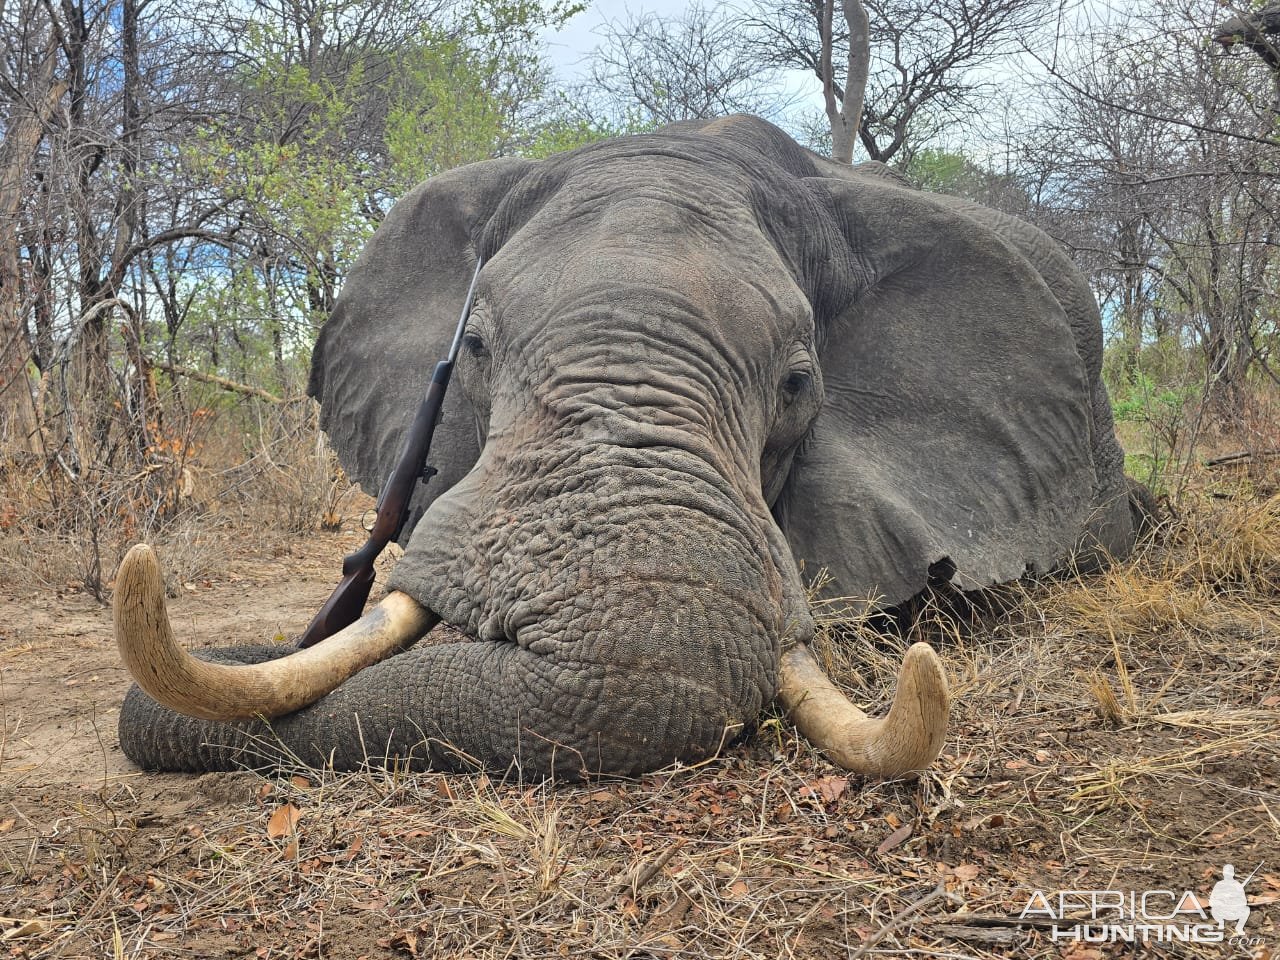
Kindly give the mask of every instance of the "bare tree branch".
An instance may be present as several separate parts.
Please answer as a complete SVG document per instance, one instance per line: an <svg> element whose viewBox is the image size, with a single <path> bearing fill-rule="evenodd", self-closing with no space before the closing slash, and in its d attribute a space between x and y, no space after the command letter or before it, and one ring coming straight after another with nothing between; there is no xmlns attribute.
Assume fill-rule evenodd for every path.
<svg viewBox="0 0 1280 960"><path fill-rule="evenodd" d="M835 0L822 0L820 35L820 77L822 81L825 107L832 138L832 160L851 164L854 140L862 125L863 102L870 63L869 35L867 14L860 0L841 0L842 12L846 27L847 58L843 90L838 90L833 61L834 34L833 29Z"/></svg>
<svg viewBox="0 0 1280 960"><path fill-rule="evenodd" d="M1023 40L1051 20L1055 6L1047 0L860 0L842 4L843 18L834 17L834 0L781 0L763 12L744 18L753 56L761 63L811 72L822 85L827 118L833 137L833 157L839 131L851 126L869 157L886 162L907 148L910 142L924 143L955 118L974 115L991 98L991 83L981 76L982 69L1021 50ZM855 101L837 113L832 106L851 95ZM860 50L865 29L868 49L865 65ZM865 70L866 80L859 98L856 80ZM837 69L837 50L846 50L843 66ZM859 125L833 118L854 118L860 113ZM856 86L848 85L852 73Z"/></svg>
<svg viewBox="0 0 1280 960"><path fill-rule="evenodd" d="M303 397L281 397L262 389L188 367L155 360L146 360L148 365L171 374L216 386L224 390L266 401L275 404L283 404L297 402L307 399Z"/></svg>
<svg viewBox="0 0 1280 960"><path fill-rule="evenodd" d="M591 54L590 73L595 90L612 99L613 103L598 105L602 111L638 111L642 122L653 125L744 112L777 117L789 101L777 80L776 69L750 56L745 39L733 17L696 2L677 18L664 18L652 13L634 15L603 25L604 42Z"/></svg>

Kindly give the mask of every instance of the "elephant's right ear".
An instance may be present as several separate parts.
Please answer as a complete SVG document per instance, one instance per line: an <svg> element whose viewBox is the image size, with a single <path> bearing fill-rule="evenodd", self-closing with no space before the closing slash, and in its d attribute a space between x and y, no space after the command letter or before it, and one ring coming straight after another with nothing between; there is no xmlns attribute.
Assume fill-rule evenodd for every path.
<svg viewBox="0 0 1280 960"><path fill-rule="evenodd" d="M344 284L334 310L321 331L313 352L308 393L321 403L320 421L348 474L375 497L395 464L408 426L424 394L434 366L449 350L477 258L476 247L485 224L513 184L535 164L521 159L507 158L481 162L445 172L416 187L396 204L365 247ZM447 394L443 415L433 439L430 462L439 472L430 485L417 488L400 541L404 542L428 504L469 471L479 454L476 424L463 391L455 385Z"/></svg>

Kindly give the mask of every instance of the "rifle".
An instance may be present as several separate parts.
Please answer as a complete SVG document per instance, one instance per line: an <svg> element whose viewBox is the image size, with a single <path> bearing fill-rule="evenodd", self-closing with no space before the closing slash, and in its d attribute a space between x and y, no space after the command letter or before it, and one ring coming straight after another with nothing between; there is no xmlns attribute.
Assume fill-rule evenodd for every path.
<svg viewBox="0 0 1280 960"><path fill-rule="evenodd" d="M376 516L364 546L343 558L342 568L343 578L298 640L298 648L310 647L349 625L361 615L375 579L374 561L403 528L414 489L419 480L425 484L437 471L426 464L434 432L440 418L446 391L454 368L472 304L483 259L479 258L448 355L437 363L423 399L410 426L397 462L382 489L375 508Z"/></svg>

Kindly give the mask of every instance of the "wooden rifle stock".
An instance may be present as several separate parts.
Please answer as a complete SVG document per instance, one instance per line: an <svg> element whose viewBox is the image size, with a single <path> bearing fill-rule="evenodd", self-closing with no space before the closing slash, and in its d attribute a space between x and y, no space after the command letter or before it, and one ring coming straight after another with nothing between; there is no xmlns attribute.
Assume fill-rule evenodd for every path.
<svg viewBox="0 0 1280 960"><path fill-rule="evenodd" d="M424 397L410 426L397 462L380 493L374 522L365 545L343 558L341 581L298 640L298 648L310 647L351 624L361 615L375 579L374 561L402 529L417 482L427 482L436 471L426 464L434 432L440 418L447 389L455 364L483 260L477 264L448 356L437 363Z"/></svg>

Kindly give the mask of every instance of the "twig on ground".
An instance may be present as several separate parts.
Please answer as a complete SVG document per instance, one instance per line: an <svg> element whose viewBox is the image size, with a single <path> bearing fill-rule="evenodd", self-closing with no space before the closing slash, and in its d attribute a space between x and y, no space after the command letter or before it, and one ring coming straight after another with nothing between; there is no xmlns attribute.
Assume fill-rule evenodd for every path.
<svg viewBox="0 0 1280 960"><path fill-rule="evenodd" d="M630 891L633 901L639 893L667 864L685 843L685 839L679 839L648 864L635 870L617 886L612 896L615 898Z"/></svg>
<svg viewBox="0 0 1280 960"><path fill-rule="evenodd" d="M902 926L913 916L931 904L944 899L954 903L963 903L960 898L947 892L944 883L939 883L933 891L912 903L892 917L886 923L876 930L850 955L849 960L860 960L878 943L885 937Z"/></svg>

